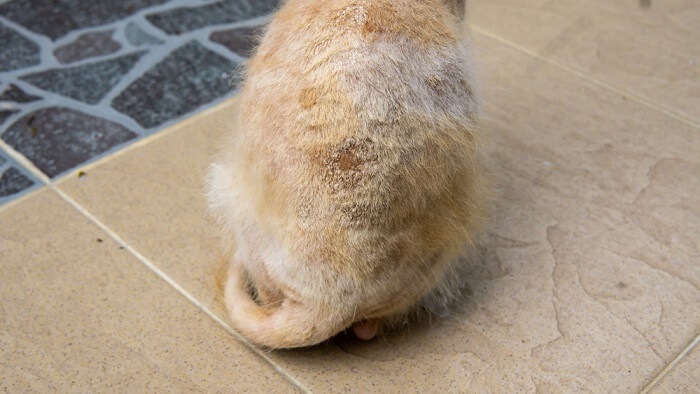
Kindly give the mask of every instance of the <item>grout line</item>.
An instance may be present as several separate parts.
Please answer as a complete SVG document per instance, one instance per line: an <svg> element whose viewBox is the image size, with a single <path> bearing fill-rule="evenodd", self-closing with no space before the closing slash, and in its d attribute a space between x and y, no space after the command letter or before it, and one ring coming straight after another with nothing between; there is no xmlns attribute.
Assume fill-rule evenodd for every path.
<svg viewBox="0 0 700 394"><path fill-rule="evenodd" d="M312 392L291 375L285 371L261 350L232 328L164 272L120 237L113 231L67 194L61 190L42 172L25 157L1 140L0 147L4 148L9 156L21 164L61 198L108 235L117 243L132 254L139 261L183 296L191 303L221 326L227 332L235 337L253 352L267 362L275 370L298 388L307 393ZM44 188L42 187L26 195L31 195ZM168 130L161 132L153 135L159 135ZM115 155L111 155L104 158L110 158ZM214 110L213 107L206 111Z"/></svg>
<svg viewBox="0 0 700 394"><path fill-rule="evenodd" d="M644 96L618 87L612 84L597 79L586 73L539 54L534 51L521 46L475 25L470 25L471 29L477 33L517 50L546 63L575 75L597 86L629 98L643 105L658 111L676 120L696 129L700 129L700 122L675 109L659 104Z"/></svg>
<svg viewBox="0 0 700 394"><path fill-rule="evenodd" d="M133 142L122 148L112 153L103 156L89 163L74 168L57 176L53 183L57 184L68 178L73 174L83 171L85 172L107 162L108 162L136 149L162 138L175 132L183 127L200 120L200 116L208 116L215 112L219 111L231 106L237 105L231 101L237 101L236 94L215 105L200 111L170 126L143 137L137 139Z"/></svg>
<svg viewBox="0 0 700 394"><path fill-rule="evenodd" d="M33 190L25 191L26 190L21 191L19 196L12 198L5 202L0 205L0 214L9 209L27 200L42 191L46 190L46 185L42 183L38 186L30 186L30 188L34 188Z"/></svg>
<svg viewBox="0 0 700 394"><path fill-rule="evenodd" d="M700 341L700 334L695 339L672 360L640 393L641 394L646 394L653 388L694 348Z"/></svg>
<svg viewBox="0 0 700 394"><path fill-rule="evenodd" d="M188 292L169 276L148 259L131 246L108 227L77 202L53 184L47 185L65 201L113 239L117 243L128 251L144 265L178 292L194 305L217 323L226 331L240 341L252 351L268 363L279 373L304 392L311 392L304 385L284 370L279 366L261 350L250 342L238 332L234 330L225 322Z"/></svg>
<svg viewBox="0 0 700 394"><path fill-rule="evenodd" d="M33 175L35 176L46 185L51 185L51 180L28 159L5 142L4 140L0 139L0 148L4 149L5 153L21 165Z"/></svg>

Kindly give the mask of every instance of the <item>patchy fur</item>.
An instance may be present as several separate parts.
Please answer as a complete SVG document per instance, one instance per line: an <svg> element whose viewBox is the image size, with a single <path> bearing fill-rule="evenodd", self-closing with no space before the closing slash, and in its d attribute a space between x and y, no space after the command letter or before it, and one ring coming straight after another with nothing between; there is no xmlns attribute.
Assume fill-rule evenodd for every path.
<svg viewBox="0 0 700 394"><path fill-rule="evenodd" d="M253 342L276 349L315 345L357 322L364 336L378 321L397 323L422 301L444 303L454 294L454 273L464 252L470 250L487 217L486 206L492 187L478 132L478 103L467 41L463 36L456 0L287 0L277 13L244 71L240 109L233 117L234 125L207 177L207 191L210 207L222 229L222 238L231 258L224 296L234 327ZM255 301L248 293L247 282L255 288Z"/></svg>

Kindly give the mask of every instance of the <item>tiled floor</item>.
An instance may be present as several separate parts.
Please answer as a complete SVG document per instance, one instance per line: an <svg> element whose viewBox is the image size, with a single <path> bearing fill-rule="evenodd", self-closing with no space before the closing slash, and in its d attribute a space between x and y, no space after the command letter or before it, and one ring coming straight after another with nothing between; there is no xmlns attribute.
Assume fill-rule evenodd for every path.
<svg viewBox="0 0 700 394"><path fill-rule="evenodd" d="M214 279L221 264L202 196L202 174L237 104L234 97L126 148L52 180L29 165L25 175L36 184L49 183L0 207L0 387L12 392L24 389L72 391L150 390L257 391L576 392L698 392L700 381L700 132L700 68L694 64L699 55L700 7L696 2L608 1L470 0L470 15L480 56L485 98L484 128L502 172L502 195L487 242L488 260L473 269L467 281L469 297L450 315L366 344L342 335L318 347L297 351L262 352L243 344L227 325ZM162 30L198 31L197 24L148 19ZM22 165L23 156L0 158L0 169ZM234 47L242 44L232 37L213 38Z"/></svg>
<svg viewBox="0 0 700 394"><path fill-rule="evenodd" d="M6 158L16 152L29 160L24 163L12 162L1 169L0 204L41 186L31 174L34 166L47 176L56 179L78 167L121 149L136 141L224 100L234 94L237 80L232 73L249 52L254 30L268 19L270 11L278 5L278 0L219 0L198 3L186 0L140 0L95 2L91 0L0 0L0 142L0 157Z"/></svg>

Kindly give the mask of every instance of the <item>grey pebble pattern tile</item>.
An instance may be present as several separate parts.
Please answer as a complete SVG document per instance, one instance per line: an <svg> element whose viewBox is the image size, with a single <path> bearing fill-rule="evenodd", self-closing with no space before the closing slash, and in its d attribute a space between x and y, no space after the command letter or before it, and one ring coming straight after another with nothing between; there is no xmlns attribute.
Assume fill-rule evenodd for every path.
<svg viewBox="0 0 700 394"><path fill-rule="evenodd" d="M112 106L119 111L125 113L136 120L139 124L146 128L157 126L171 119L184 114L223 95L232 89L226 73L237 67L235 63L205 48L195 41L191 41L175 51L152 69L135 81L113 100ZM171 78L172 75L180 75L185 77ZM150 105L143 105L144 101Z"/></svg>
<svg viewBox="0 0 700 394"><path fill-rule="evenodd" d="M65 64L74 62L93 57L110 54L116 52L121 48L121 44L111 38L114 30L88 33L81 35L71 43L59 47L52 52L58 61Z"/></svg>
<svg viewBox="0 0 700 394"><path fill-rule="evenodd" d="M2 138L7 144L30 160L44 173L51 177L55 176L65 171L121 144L137 137L137 134L116 123L80 112L60 107L50 107L30 113L19 119L2 134Z"/></svg>
<svg viewBox="0 0 700 394"><path fill-rule="evenodd" d="M153 14L147 16L147 19L154 25L169 34L177 35L200 28L212 25L231 23L260 16L270 12L280 4L278 0L226 0L197 7L185 7Z"/></svg>
<svg viewBox="0 0 700 394"><path fill-rule="evenodd" d="M57 177L193 114L234 94L237 83L229 77L243 59L251 54L261 27L279 4L280 0L131 0L109 1L67 0L0 0L0 138L50 178ZM8 190L21 189L19 179L31 179L32 185L41 184L28 170L15 161L0 166L1 170L16 169L5 176ZM1 205L22 191L0 197Z"/></svg>
<svg viewBox="0 0 700 394"><path fill-rule="evenodd" d="M0 205L17 197L31 190L41 186L42 183L13 160L8 157L4 151L0 150Z"/></svg>
<svg viewBox="0 0 700 394"><path fill-rule="evenodd" d="M6 101L10 102L19 103L27 103L39 100L41 99L41 97L29 94L24 91L20 88L13 84L10 84L7 88L0 96L0 102Z"/></svg>
<svg viewBox="0 0 700 394"><path fill-rule="evenodd" d="M1 125L11 116L19 112L19 110L15 109L10 109L6 110L0 110L0 125Z"/></svg>
<svg viewBox="0 0 700 394"><path fill-rule="evenodd" d="M53 69L20 77L24 81L48 91L54 92L89 104L96 104L109 92L136 63L145 52L139 51L124 56L68 68Z"/></svg>
<svg viewBox="0 0 700 394"><path fill-rule="evenodd" d="M0 5L0 15L21 25L27 29L49 37L54 40L76 30L83 28L103 25L129 16L142 9L152 6L165 3L169 0L131 0L109 1L71 0L14 0Z"/></svg>
<svg viewBox="0 0 700 394"><path fill-rule="evenodd" d="M22 35L0 23L0 50L0 72L3 71L13 70L34 65L40 62L39 49L38 45Z"/></svg>
<svg viewBox="0 0 700 394"><path fill-rule="evenodd" d="M4 171L0 177L0 198L6 197L20 192L34 185L33 181L23 174L15 167L11 167Z"/></svg>

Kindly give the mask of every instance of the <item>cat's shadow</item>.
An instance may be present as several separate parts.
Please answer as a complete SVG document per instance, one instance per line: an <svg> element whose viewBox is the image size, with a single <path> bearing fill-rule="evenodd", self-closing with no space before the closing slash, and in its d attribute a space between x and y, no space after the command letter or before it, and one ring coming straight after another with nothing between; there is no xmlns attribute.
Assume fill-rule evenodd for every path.
<svg viewBox="0 0 700 394"><path fill-rule="evenodd" d="M494 215L490 230L472 256L464 261L464 269L460 270L458 278L462 286L460 294L439 313L421 313L406 326L383 334L370 341L364 341L355 337L350 329L342 332L322 344L313 347L284 351L290 356L308 357L319 352L326 353L332 348L365 359L381 361L389 361L401 358L417 359L429 353L446 355L471 348L469 343L476 327L491 324L484 320L479 309L493 302L493 298L499 296L500 292L496 290L498 280L510 274L507 267L513 267L519 262L513 261L501 261L501 256L496 252L500 248L529 248L538 242L525 242L506 238L498 235L498 229L504 229L515 225L507 215ZM505 198L497 200L493 208L495 212L500 212L499 204L512 204L519 200L519 190L505 186L500 195ZM501 178L499 184L506 181Z"/></svg>
<svg viewBox="0 0 700 394"><path fill-rule="evenodd" d="M356 338L350 329L340 333L322 344L313 347L283 351L289 356L308 357L333 347L356 357L377 361L389 361L401 358L418 358L427 353L442 354L452 354L455 349L453 341L466 335L458 332L463 330L462 324L478 306L492 296L493 281L507 274L494 250L499 241L497 236L488 236L478 251L479 257L470 259L460 274L463 285L459 296L437 314L423 310L405 326L382 334L370 341L364 341ZM451 338L447 342L444 338Z"/></svg>

